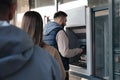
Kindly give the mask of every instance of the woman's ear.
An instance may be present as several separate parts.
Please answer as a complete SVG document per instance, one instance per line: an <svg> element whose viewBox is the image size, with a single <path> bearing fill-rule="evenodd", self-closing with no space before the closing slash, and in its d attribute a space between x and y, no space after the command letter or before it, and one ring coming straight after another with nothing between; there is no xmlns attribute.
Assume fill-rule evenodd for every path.
<svg viewBox="0 0 120 80"><path fill-rule="evenodd" d="M13 17L15 13L16 7L17 9L17 3L13 3L10 7L9 15L9 19L10 21Z"/></svg>

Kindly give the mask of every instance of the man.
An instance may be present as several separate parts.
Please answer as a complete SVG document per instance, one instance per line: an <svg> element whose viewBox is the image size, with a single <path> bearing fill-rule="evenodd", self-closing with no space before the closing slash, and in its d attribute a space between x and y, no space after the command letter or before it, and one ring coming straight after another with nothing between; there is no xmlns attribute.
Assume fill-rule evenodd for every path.
<svg viewBox="0 0 120 80"><path fill-rule="evenodd" d="M68 72L69 68L69 60L68 58L75 56L78 54L81 54L83 50L81 48L69 49L69 41L67 36L64 30L64 26L66 25L67 18L66 20L67 15L66 13L62 11L59 11L55 13L54 16L54 22L47 22L49 23L45 25L44 30L44 36L43 40L48 44L55 47L56 48L57 48L60 53L63 63L64 67L66 71L66 76L67 74L66 80L69 80Z"/></svg>
<svg viewBox="0 0 120 80"><path fill-rule="evenodd" d="M15 26L9 24L8 22L12 19L15 12L15 11L17 4L17 0L0 0L0 80L62 80L61 76L61 72L60 72L58 63L56 61L51 55L41 48L33 44L33 42L31 38L26 33Z"/></svg>

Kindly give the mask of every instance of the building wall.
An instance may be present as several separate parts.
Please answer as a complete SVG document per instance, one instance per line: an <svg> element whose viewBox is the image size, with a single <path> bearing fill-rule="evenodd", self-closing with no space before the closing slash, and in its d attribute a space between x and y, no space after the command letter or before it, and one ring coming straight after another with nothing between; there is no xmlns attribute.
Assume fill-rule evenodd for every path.
<svg viewBox="0 0 120 80"><path fill-rule="evenodd" d="M17 5L18 3L17 9L17 13L21 13L26 11L29 10L29 0L17 0Z"/></svg>
<svg viewBox="0 0 120 80"><path fill-rule="evenodd" d="M21 26L21 24L22 16L20 16L21 12L23 14L25 12L29 10L29 0L17 0L17 9L14 17L12 21L10 22L13 24L19 27Z"/></svg>

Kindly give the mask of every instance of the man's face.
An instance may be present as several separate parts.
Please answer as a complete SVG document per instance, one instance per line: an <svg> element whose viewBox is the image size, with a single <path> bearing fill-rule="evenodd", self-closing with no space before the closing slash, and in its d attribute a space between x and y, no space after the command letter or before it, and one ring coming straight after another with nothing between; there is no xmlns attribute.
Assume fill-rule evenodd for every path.
<svg viewBox="0 0 120 80"><path fill-rule="evenodd" d="M65 17L61 17L61 26L64 26L62 27L66 26L67 18Z"/></svg>

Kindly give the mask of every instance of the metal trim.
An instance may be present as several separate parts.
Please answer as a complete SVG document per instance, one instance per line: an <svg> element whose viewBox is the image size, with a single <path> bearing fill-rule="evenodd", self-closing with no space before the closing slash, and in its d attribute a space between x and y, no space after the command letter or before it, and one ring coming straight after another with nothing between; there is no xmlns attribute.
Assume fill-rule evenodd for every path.
<svg viewBox="0 0 120 80"><path fill-rule="evenodd" d="M112 43L113 45L112 40L112 32L113 34L112 28L114 27L113 24L114 23L113 16L113 11L114 13L113 8L114 4L114 0L109 0L109 67L110 65L109 70L109 79L112 80L113 80L113 50L112 45L113 47Z"/></svg>
<svg viewBox="0 0 120 80"><path fill-rule="evenodd" d="M92 78L90 76L78 73L74 72L75 71L70 71L70 74L76 76L84 78L90 80Z"/></svg>
<svg viewBox="0 0 120 80"><path fill-rule="evenodd" d="M94 34L95 30L95 22L94 24L95 16L95 12L97 12L106 10L110 11L109 10L108 6L109 7L108 5L104 6L101 6L93 8L92 7L91 13L92 11L92 27L93 25L92 30L92 43L93 45L95 41L94 38L95 40L95 34L94 36L95 32ZM93 61L91 62L94 62L92 68L93 72L92 70L93 73L91 74L95 75L95 69L94 71L95 67L94 64L95 66L95 57L92 58ZM95 55L94 45L92 47L92 54ZM104 77L108 79L108 76ZM108 35L110 35L109 33ZM108 15L109 15L109 14L108 13ZM108 19L109 21L109 18ZM108 24L109 24L109 23L108 22ZM109 42L109 44L110 44L110 43ZM107 45L106 44L106 46L107 46ZM109 48L108 47L108 49L109 49ZM103 79L103 78L102 77L102 79Z"/></svg>
<svg viewBox="0 0 120 80"><path fill-rule="evenodd" d="M56 9L56 13L58 10L58 0L54 0L55 7Z"/></svg>
<svg viewBox="0 0 120 80"><path fill-rule="evenodd" d="M104 6L93 7L92 10L94 12L104 10L108 10L108 5L104 5Z"/></svg>

